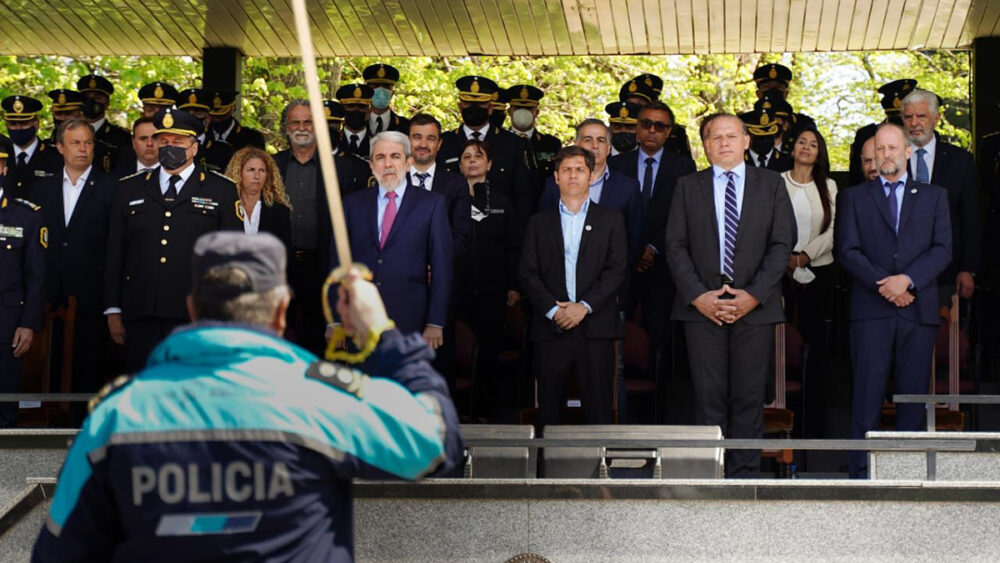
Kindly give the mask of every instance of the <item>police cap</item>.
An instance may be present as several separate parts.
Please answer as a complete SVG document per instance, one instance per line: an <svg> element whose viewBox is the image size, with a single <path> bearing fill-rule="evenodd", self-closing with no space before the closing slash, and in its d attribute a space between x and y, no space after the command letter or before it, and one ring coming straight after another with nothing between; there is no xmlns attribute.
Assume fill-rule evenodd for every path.
<svg viewBox="0 0 1000 563"><path fill-rule="evenodd" d="M36 118L38 113L42 110L43 106L41 102L33 98L18 95L9 96L0 101L0 107L4 112L4 119L7 121L29 121Z"/></svg>
<svg viewBox="0 0 1000 563"><path fill-rule="evenodd" d="M178 93L174 98L177 109L198 110L208 111L212 109L213 97L213 93L207 90L195 88L189 88Z"/></svg>
<svg viewBox="0 0 1000 563"><path fill-rule="evenodd" d="M359 104L370 105L373 94L373 88L366 84L356 83L354 84L346 84L337 89L335 96L340 103L345 104Z"/></svg>
<svg viewBox="0 0 1000 563"><path fill-rule="evenodd" d="M52 102L50 106L51 111L55 112L74 111L82 108L84 97L80 92L68 89L56 89L48 92L48 96L51 98Z"/></svg>
<svg viewBox="0 0 1000 563"><path fill-rule="evenodd" d="M502 111L505 110L510 102L510 99L507 93L507 89L500 89L494 93L491 102L491 107Z"/></svg>
<svg viewBox="0 0 1000 563"><path fill-rule="evenodd" d="M192 264L192 289L197 293L211 292L218 299L230 299L246 293L262 293L286 284L286 251L282 242L274 236L268 233L246 234L240 231L215 231L200 236L194 245ZM249 279L243 286L222 288L206 283L205 277L213 268L235 268L245 273Z"/></svg>
<svg viewBox="0 0 1000 563"><path fill-rule="evenodd" d="M764 109L768 110L772 115L785 118L789 117L794 113L792 107L784 98L784 96L779 88L770 88L763 93L761 97L755 104L755 110Z"/></svg>
<svg viewBox="0 0 1000 563"><path fill-rule="evenodd" d="M209 112L211 115L220 116L227 114L233 107L238 93L233 90L223 90L219 91L213 91L209 92L212 99L212 106Z"/></svg>
<svg viewBox="0 0 1000 563"><path fill-rule="evenodd" d="M662 91L664 83L663 79L656 75L649 73L644 73L632 79L632 80L645 85L651 89L655 93L658 98Z"/></svg>
<svg viewBox="0 0 1000 563"><path fill-rule="evenodd" d="M903 98L915 89L917 85L917 81L913 79L899 79L880 86L878 92L883 96L880 103L887 115L897 115L901 113L901 102Z"/></svg>
<svg viewBox="0 0 1000 563"><path fill-rule="evenodd" d="M138 97L142 103L169 107L174 105L178 93L175 87L165 82L156 82L147 84L140 88L138 92Z"/></svg>
<svg viewBox="0 0 1000 563"><path fill-rule="evenodd" d="M622 85L619 94L619 101L623 102L632 97L640 97L650 102L658 99L658 95L655 90L637 77L628 81Z"/></svg>
<svg viewBox="0 0 1000 563"><path fill-rule="evenodd" d="M546 94L540 89L531 85L516 85L503 90L509 100L509 104L514 107L526 107L530 108L537 107L541 99Z"/></svg>
<svg viewBox="0 0 1000 563"><path fill-rule="evenodd" d="M760 105L752 111L740 114L739 116L744 122L750 135L758 137L772 136L778 133L779 129L779 124L776 117L773 112L772 108L766 108Z"/></svg>
<svg viewBox="0 0 1000 563"><path fill-rule="evenodd" d="M12 142L7 136L0 134L0 159L5 159L9 158L14 155L14 147Z"/></svg>
<svg viewBox="0 0 1000 563"><path fill-rule="evenodd" d="M345 116L345 108L341 103L335 100L325 100L323 103L325 115L327 122L342 122Z"/></svg>
<svg viewBox="0 0 1000 563"><path fill-rule="evenodd" d="M631 125L636 124L641 107L637 104L622 102L613 102L605 106L605 110L609 116L608 122L612 123Z"/></svg>
<svg viewBox="0 0 1000 563"><path fill-rule="evenodd" d="M753 74L753 79L758 85L763 82L770 81L777 81L787 86L793 78L791 70L783 65L775 63L770 63L761 66L756 69Z"/></svg>
<svg viewBox="0 0 1000 563"><path fill-rule="evenodd" d="M172 108L165 108L160 110L153 116L153 120L156 130L153 134L168 133L197 137L204 129L204 122L186 111Z"/></svg>
<svg viewBox="0 0 1000 563"><path fill-rule="evenodd" d="M455 85L459 92L459 100L469 102L492 102L494 94L499 92L499 87L494 81L488 78L476 75L467 75L456 80Z"/></svg>
<svg viewBox="0 0 1000 563"><path fill-rule="evenodd" d="M380 85L394 85L399 81L400 75L399 71L391 65L380 63L376 63L365 68L362 73L363 78L365 83L374 87Z"/></svg>
<svg viewBox="0 0 1000 563"><path fill-rule="evenodd" d="M78 80L76 85L77 89L80 93L85 93L91 91L95 91L104 93L109 96L113 94L114 88L111 82L107 79L101 76L94 74L89 74L82 77Z"/></svg>

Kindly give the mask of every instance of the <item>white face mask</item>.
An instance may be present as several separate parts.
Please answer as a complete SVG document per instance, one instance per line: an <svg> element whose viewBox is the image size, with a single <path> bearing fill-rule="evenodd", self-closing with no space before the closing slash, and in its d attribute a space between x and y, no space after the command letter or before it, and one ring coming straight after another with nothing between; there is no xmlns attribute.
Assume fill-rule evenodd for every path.
<svg viewBox="0 0 1000 563"><path fill-rule="evenodd" d="M512 114L512 124L518 129L523 131L529 129L533 126L535 118L533 113L531 110L524 108L517 108Z"/></svg>

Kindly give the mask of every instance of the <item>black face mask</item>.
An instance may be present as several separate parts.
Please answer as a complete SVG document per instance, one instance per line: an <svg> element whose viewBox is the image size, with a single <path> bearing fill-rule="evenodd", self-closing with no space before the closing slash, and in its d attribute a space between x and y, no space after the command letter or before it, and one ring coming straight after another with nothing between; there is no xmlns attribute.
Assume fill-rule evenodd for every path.
<svg viewBox="0 0 1000 563"><path fill-rule="evenodd" d="M158 153L158 161L165 170L175 170L181 168L187 161L187 153L185 148L171 145L167 145L159 148Z"/></svg>
<svg viewBox="0 0 1000 563"><path fill-rule="evenodd" d="M462 109L461 112L463 123L471 128L479 127L486 123L489 117L489 109L477 105L473 105Z"/></svg>
<svg viewBox="0 0 1000 563"><path fill-rule="evenodd" d="M15 145L23 147L31 143L36 136L37 130L34 126L27 129L19 129L9 130L9 136L11 140Z"/></svg>
<svg viewBox="0 0 1000 563"><path fill-rule="evenodd" d="M767 155L774 147L774 136L765 136L761 137L755 136L751 136L750 149L755 153L759 155Z"/></svg>
<svg viewBox="0 0 1000 563"><path fill-rule="evenodd" d="M618 132L613 134L611 142L613 147L620 153L628 152L634 149L637 145L636 132Z"/></svg>
<svg viewBox="0 0 1000 563"><path fill-rule="evenodd" d="M211 127L214 132L220 135L226 132L227 129L231 126L233 122L233 118L231 118L221 121L215 121L211 122Z"/></svg>
<svg viewBox="0 0 1000 563"><path fill-rule="evenodd" d="M367 117L366 112L362 111L354 110L345 112L344 122L351 130L361 130L365 125Z"/></svg>
<svg viewBox="0 0 1000 563"><path fill-rule="evenodd" d="M489 120L491 127L502 128L505 122L507 116L506 112L497 110L491 113L489 117Z"/></svg>
<svg viewBox="0 0 1000 563"><path fill-rule="evenodd" d="M84 116L90 119L96 118L104 114L105 110L105 106L92 98L85 98L82 108Z"/></svg>

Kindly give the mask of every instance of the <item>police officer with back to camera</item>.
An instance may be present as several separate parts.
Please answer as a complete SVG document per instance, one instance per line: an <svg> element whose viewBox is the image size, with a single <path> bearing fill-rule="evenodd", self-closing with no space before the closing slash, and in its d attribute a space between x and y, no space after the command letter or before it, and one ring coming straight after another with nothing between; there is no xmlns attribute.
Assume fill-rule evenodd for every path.
<svg viewBox="0 0 1000 563"><path fill-rule="evenodd" d="M112 84L107 78L94 74L89 74L80 78L77 82L77 89L84 97L82 108L83 116L90 120L92 126L95 131L95 163L99 163L107 172L115 169L120 160L127 159L131 153L131 135L129 131L109 121L106 115L114 88Z"/></svg>
<svg viewBox="0 0 1000 563"><path fill-rule="evenodd" d="M54 176L61 170L63 161L55 147L42 141L38 135L40 123L38 116L43 107L40 101L26 96L15 95L4 98L0 103L0 107L4 112L3 118L13 145L13 151L7 160L8 168L4 186L10 198L24 198L35 179Z"/></svg>
<svg viewBox="0 0 1000 563"><path fill-rule="evenodd" d="M216 230L242 230L238 194L233 182L221 174L205 170L194 161L199 148L197 137L204 123L184 110L165 109L154 116L160 166L150 171L137 173L121 179L112 202L104 289L105 311L112 340L126 346L126 368L131 371L140 370L152 348L188 318L184 302L187 292L192 248L199 235Z"/></svg>
<svg viewBox="0 0 1000 563"><path fill-rule="evenodd" d="M32 561L217 561L221 560L346 562L353 559L352 477L415 479L447 472L461 461L464 451L455 410L443 379L428 365L433 353L419 334L402 334L388 318L376 288L353 269L340 287L336 306L346 329L367 352L352 358L354 364L324 361L281 338L290 297L285 275L286 258L283 244L272 235L219 232L204 235L195 243L187 308L194 323L176 331L154 350L144 371L132 378L123 376L94 399L91 413L67 455L47 519L34 548Z"/></svg>

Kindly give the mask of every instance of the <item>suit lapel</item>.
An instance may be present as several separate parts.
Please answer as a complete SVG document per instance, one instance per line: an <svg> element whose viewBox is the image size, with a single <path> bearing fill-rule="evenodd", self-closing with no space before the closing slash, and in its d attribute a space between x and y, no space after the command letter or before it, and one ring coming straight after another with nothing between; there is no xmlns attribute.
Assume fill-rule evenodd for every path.
<svg viewBox="0 0 1000 563"><path fill-rule="evenodd" d="M165 204L162 193L160 189L159 180L160 166L145 174L146 176L146 180L143 187L149 197L163 205Z"/></svg>
<svg viewBox="0 0 1000 563"><path fill-rule="evenodd" d="M941 180L948 177L947 163L948 159L947 149L939 139L936 139L935 151L933 169L931 176L931 184L942 186L947 184Z"/></svg>
<svg viewBox="0 0 1000 563"><path fill-rule="evenodd" d="M556 294L560 297L564 296L568 297L565 292L565 281L566 277L565 264L565 245L562 228L561 217L561 210L557 202L555 213L551 214L552 219L549 221L550 229L550 238L554 243L553 247L555 251L553 256L557 269L558 274L557 279L563 280L561 291Z"/></svg>
<svg viewBox="0 0 1000 563"><path fill-rule="evenodd" d="M365 211L362 215L364 223L363 228L363 233L368 233L375 248L379 250L379 239L380 235L378 223L378 207L379 189L376 187L363 192L368 201L362 207Z"/></svg>
<svg viewBox="0 0 1000 563"><path fill-rule="evenodd" d="M701 206L709 216L712 227L711 235L716 255L720 252L720 244L718 232L719 227L716 212L714 196L714 175L711 167L702 174L702 176L698 183L699 187L696 195L701 201ZM747 170L751 169L748 166Z"/></svg>
<svg viewBox="0 0 1000 563"><path fill-rule="evenodd" d="M174 201L169 206L170 208L174 208L191 198L198 189L202 180L202 176L204 173L196 166L187 180L183 185Z"/></svg>
<svg viewBox="0 0 1000 563"><path fill-rule="evenodd" d="M906 185L903 192L902 208L900 214L898 230L901 233L911 215L916 204L916 197L918 196L919 190L912 179L908 177Z"/></svg>
<svg viewBox="0 0 1000 563"><path fill-rule="evenodd" d="M397 213L386 240L385 246L388 246L393 240L402 227L401 226L411 214L412 209L419 204L418 199L424 194L419 194L420 190L416 187L408 184L404 194L403 200L398 204Z"/></svg>
<svg viewBox="0 0 1000 563"><path fill-rule="evenodd" d="M745 167L745 174L742 203L739 212L739 221L737 227L737 233L734 247L734 251L739 248L740 242L743 234L746 230L746 225L751 221L756 219L756 213L758 206L753 204L757 199L757 189L759 188L757 180L757 169L749 167Z"/></svg>
<svg viewBox="0 0 1000 563"><path fill-rule="evenodd" d="M589 205L587 214L584 221L584 226L581 235L576 264L577 279L580 280L580 269L587 244L591 237L591 233L594 225L597 219L597 212L595 212L595 206L592 201Z"/></svg>
<svg viewBox="0 0 1000 563"><path fill-rule="evenodd" d="M868 192L887 225L893 230L894 227L888 206L888 199L885 195L884 189L879 180L873 180L868 182Z"/></svg>
<svg viewBox="0 0 1000 563"><path fill-rule="evenodd" d="M77 218L88 204L93 195L95 181L93 168L87 178L84 179L84 184L69 222L66 226L66 231L70 232L77 222Z"/></svg>

